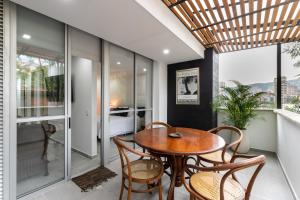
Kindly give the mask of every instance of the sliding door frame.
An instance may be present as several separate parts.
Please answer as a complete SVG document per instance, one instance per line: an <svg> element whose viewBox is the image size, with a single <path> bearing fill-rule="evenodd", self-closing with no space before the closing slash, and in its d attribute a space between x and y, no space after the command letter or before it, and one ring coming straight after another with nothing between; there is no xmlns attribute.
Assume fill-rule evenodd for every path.
<svg viewBox="0 0 300 200"><path fill-rule="evenodd" d="M17 118L16 88L16 68L17 46L17 5L6 0L4 1L6 22L4 27L5 31L5 51L8 51L5 55L5 60L6 82L9 88L5 88L6 104L9 109L7 119L5 120L5 124L9 123L6 128L5 135L6 144L5 147L6 150L4 154L6 156L4 166L5 173L4 188L5 200L18 198L37 191L63 180L67 180L68 168L67 166L69 157L66 150L69 148L68 138L68 103L68 97L67 93L69 92L68 86L68 64L66 55L68 51L67 44L67 40L65 40L65 45L64 73L65 83L64 106L65 108L64 115L31 117L25 118ZM47 120L57 120L59 119L64 119L65 148L64 159L64 175L62 178L55 181L34 189L18 196L17 193L17 123L35 122ZM65 29L65 39L67 38L66 26Z"/></svg>

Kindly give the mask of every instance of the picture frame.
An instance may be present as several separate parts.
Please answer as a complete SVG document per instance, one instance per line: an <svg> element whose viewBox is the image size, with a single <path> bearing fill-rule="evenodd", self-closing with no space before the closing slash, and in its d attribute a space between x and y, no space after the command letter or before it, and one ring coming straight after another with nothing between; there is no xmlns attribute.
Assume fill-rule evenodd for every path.
<svg viewBox="0 0 300 200"><path fill-rule="evenodd" d="M179 105L199 105L200 103L200 91L199 68L188 68L190 69L177 70L176 73L176 104Z"/></svg>

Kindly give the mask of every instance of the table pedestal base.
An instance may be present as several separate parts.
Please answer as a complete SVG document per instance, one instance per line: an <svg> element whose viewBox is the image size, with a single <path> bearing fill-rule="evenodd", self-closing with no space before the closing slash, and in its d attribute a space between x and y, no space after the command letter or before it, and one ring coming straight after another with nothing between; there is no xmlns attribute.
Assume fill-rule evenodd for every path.
<svg viewBox="0 0 300 200"><path fill-rule="evenodd" d="M184 162L185 156L168 156L168 160L170 167L172 176L171 177L171 181L167 199L169 200L173 200L174 198L174 188L182 186L183 182L182 181L182 175L184 168Z"/></svg>

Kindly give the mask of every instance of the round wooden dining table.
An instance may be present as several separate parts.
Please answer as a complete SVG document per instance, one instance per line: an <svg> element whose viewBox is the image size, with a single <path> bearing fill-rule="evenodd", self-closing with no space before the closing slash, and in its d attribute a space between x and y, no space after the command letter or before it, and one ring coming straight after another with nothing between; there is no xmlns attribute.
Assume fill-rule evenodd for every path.
<svg viewBox="0 0 300 200"><path fill-rule="evenodd" d="M198 155L215 152L221 149L225 146L225 142L223 138L219 136L206 131L189 128L173 127L171 128L156 128L146 129L141 131L134 135L134 139L137 144L142 147L146 149L150 152L167 157L168 164L170 165L171 173L171 181L168 193L168 200L174 200L174 188L182 186L182 175L184 167L184 161L186 157L194 155ZM181 137L179 138L175 138L168 136L171 133L180 133Z"/></svg>

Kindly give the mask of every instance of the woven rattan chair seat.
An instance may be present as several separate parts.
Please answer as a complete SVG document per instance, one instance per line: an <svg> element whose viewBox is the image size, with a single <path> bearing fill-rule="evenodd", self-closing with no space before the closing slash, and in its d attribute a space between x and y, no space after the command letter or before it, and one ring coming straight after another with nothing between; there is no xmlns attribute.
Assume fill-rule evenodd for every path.
<svg viewBox="0 0 300 200"><path fill-rule="evenodd" d="M133 161L130 163L131 167L131 177L137 179L151 179L156 177L159 176L163 167L157 160L148 159L150 160L142 159L140 160ZM126 165L124 168L124 172L127 176L128 174L128 168Z"/></svg>
<svg viewBox="0 0 300 200"><path fill-rule="evenodd" d="M219 200L220 198L220 185L222 177L222 174L211 172L200 172L191 176L190 181L190 185L193 190L200 195L210 200ZM226 200L240 200L244 199L245 195L244 190L240 184L236 181L229 177L226 180L224 187L224 196Z"/></svg>

